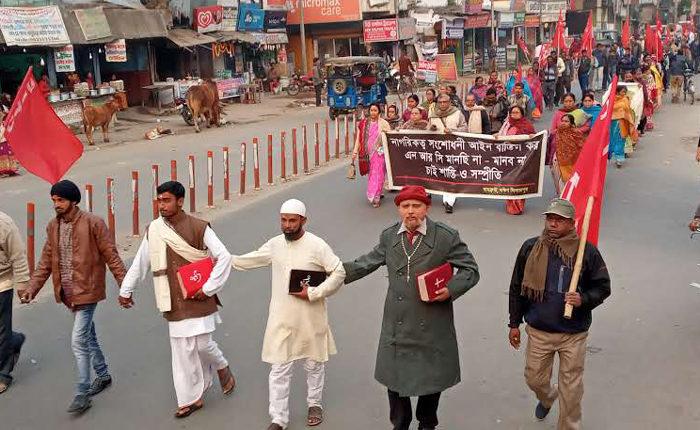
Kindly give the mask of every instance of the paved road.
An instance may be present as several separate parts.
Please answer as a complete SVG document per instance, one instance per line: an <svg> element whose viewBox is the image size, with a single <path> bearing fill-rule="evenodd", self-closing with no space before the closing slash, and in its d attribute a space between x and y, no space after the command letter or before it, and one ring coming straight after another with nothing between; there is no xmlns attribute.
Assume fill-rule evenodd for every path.
<svg viewBox="0 0 700 430"><path fill-rule="evenodd" d="M600 245L613 279L613 295L595 314L588 348L584 418L588 430L689 429L700 428L700 375L697 364L700 353L698 314L700 292L688 284L700 278L696 255L700 243L689 241L685 224L699 198L700 171L693 160L699 109L668 105L657 117L657 129L642 140L639 150L623 169L609 169ZM269 298L269 271L261 270L234 274L221 296L223 324L215 334L236 373L239 385L235 396L225 399L213 388L206 396L206 408L186 421L175 421L171 416L174 406L166 323L155 311L150 285L144 285L135 297L137 308L127 311L116 307L116 287L110 280L108 301L101 305L96 319L99 335L116 384L95 400L93 409L77 420L64 414L72 392L72 357L69 346L70 314L45 297L36 304L16 309L15 323L29 338L16 372L17 383L0 400L2 429L134 429L207 428L264 429L267 425L267 366L259 360ZM442 429L555 429L556 408L545 423L536 423L532 416L535 400L523 381L523 355L506 345L507 287L515 256L522 241L541 232L541 213L553 191L548 177L545 197L528 201L526 214L518 218L506 215L500 202L484 200L460 200L453 215L445 215L438 206L431 216L456 226L475 255L482 275L480 284L456 303L456 325L461 349L462 383L444 394L440 411ZM285 198L298 197L307 203L310 214L309 229L327 240L341 257L348 260L372 248L382 228L395 221L395 210L388 200L378 211L367 206L361 181L346 181L344 170L336 167L295 183L233 213L221 213L212 225L234 254L251 250L278 231L277 207ZM340 352L328 364L325 403L327 419L322 428L338 430L388 428L386 391L372 378L386 282L386 271L380 270L368 278L344 288L330 300L328 312ZM292 430L304 429L304 379L299 368L292 389ZM203 135L216 146L231 139L229 130ZM104 172L86 165L98 177L115 167L106 165ZM166 142L159 161L170 158ZM139 161L146 150L133 153ZM98 155L107 162L106 150ZM148 165L151 159L135 162Z"/></svg>

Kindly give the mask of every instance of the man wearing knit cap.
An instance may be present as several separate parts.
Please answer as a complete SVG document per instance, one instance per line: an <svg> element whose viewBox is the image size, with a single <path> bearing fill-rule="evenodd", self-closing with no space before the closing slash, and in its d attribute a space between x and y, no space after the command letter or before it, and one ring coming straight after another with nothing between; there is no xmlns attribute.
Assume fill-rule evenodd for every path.
<svg viewBox="0 0 700 430"><path fill-rule="evenodd" d="M77 377L74 399L68 409L69 413L82 413L91 407L90 397L99 393L112 383L105 358L98 342L93 320L97 304L106 298L105 277L105 263L109 268L118 284L122 283L126 270L107 226L102 219L90 213L81 211L78 206L81 199L80 190L72 181L63 180L53 185L50 193L56 215L47 225L47 237L38 266L32 275L27 288L19 291L21 302L28 303L34 299L51 275L55 300L65 305L73 314L74 322L71 338L71 343L76 363ZM91 364L97 377L91 384Z"/></svg>
<svg viewBox="0 0 700 430"><path fill-rule="evenodd" d="M478 268L474 258L456 230L442 223L433 221L427 216L431 205L431 199L422 186L405 186L395 198L400 220L381 232L378 243L373 250L351 262L344 263L346 274L345 283L351 283L368 275L386 264L389 281L374 377L378 382L387 387L391 420L394 430L408 430L412 419L411 397L418 397L416 416L421 430L435 429L438 424L437 411L441 392L461 382L457 341L453 318L453 302L477 284L479 277ZM437 289L434 301L423 302L417 287L417 275L436 269L448 262L453 272L452 278L441 288Z"/></svg>
<svg viewBox="0 0 700 430"><path fill-rule="evenodd" d="M272 422L267 430L281 430L287 428L289 421L289 410L288 401L294 362L301 362L307 374L307 398L308 412L306 425L317 426L323 421L322 398L325 374L325 363L337 351L329 325L325 298L335 293L343 283L345 273L342 263L325 241L304 229L307 221L307 214L305 204L295 198L285 202L280 209L281 234L269 240L256 251L233 257L233 268L243 270L272 266L272 291L267 326L263 343L262 360L271 364L269 379L269 414Z"/></svg>
<svg viewBox="0 0 700 430"><path fill-rule="evenodd" d="M605 300L610 294L610 278L604 261L596 247L589 243L585 246L582 270L576 292L568 292L579 243L575 227L575 209L569 201L557 198L552 200L544 214L546 218L544 231L540 236L526 240L517 255L509 292L509 342L513 348L519 349L521 340L520 325L525 318L528 341L526 350L525 380L539 401L534 411L537 419L542 420L547 416L555 400L559 399L559 411L558 430L577 430L581 428L581 402L583 395L583 372L588 331L592 320L591 311ZM559 355L558 387L551 384L551 377L555 353ZM570 319L564 317L565 304L573 305L573 313Z"/></svg>

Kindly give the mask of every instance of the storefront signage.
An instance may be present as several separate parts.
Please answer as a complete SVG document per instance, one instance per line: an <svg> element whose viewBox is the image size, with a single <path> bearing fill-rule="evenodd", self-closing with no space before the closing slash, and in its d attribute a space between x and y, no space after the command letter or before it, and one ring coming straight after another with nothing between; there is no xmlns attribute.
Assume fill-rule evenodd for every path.
<svg viewBox="0 0 700 430"><path fill-rule="evenodd" d="M263 0L262 5L263 3L263 9L267 11L268 10L287 11L288 9L288 0Z"/></svg>
<svg viewBox="0 0 700 430"><path fill-rule="evenodd" d="M525 12L515 12L514 17L514 26L518 27L519 26L523 26L525 21Z"/></svg>
<svg viewBox="0 0 700 430"><path fill-rule="evenodd" d="M239 9L238 30L241 31L261 31L264 29L265 17L265 13L258 4L248 3L250 4L241 4Z"/></svg>
<svg viewBox="0 0 700 430"><path fill-rule="evenodd" d="M456 62L454 54L450 53L451 54L437 54L437 76L440 81L455 81L458 79Z"/></svg>
<svg viewBox="0 0 700 430"><path fill-rule="evenodd" d="M418 65L416 78L423 80L427 83L435 83L437 80L437 61L429 61L421 60Z"/></svg>
<svg viewBox="0 0 700 430"><path fill-rule="evenodd" d="M443 21L442 34L442 39L463 39L464 35L464 27L462 21L460 20L459 24L462 24L459 26L452 24L448 24L448 21Z"/></svg>
<svg viewBox="0 0 700 430"><path fill-rule="evenodd" d="M483 0L465 0L464 3L464 8L465 6L464 12L468 14L476 14L482 12Z"/></svg>
<svg viewBox="0 0 700 430"><path fill-rule="evenodd" d="M54 55L56 72L75 72L75 66L74 49L72 45L68 45L66 46L54 48Z"/></svg>
<svg viewBox="0 0 700 430"><path fill-rule="evenodd" d="M296 25L300 24L300 5L303 1L304 9L304 20L305 24L329 23L336 22L358 21L362 20L362 14L359 0L291 0L292 9L288 12L288 24L292 25Z"/></svg>
<svg viewBox="0 0 700 430"><path fill-rule="evenodd" d="M56 45L63 46L71 43L67 32L58 6L47 6L45 7L0 7L0 29L8 46L29 46Z"/></svg>
<svg viewBox="0 0 700 430"><path fill-rule="evenodd" d="M284 11L264 11L265 16L264 27L265 31L280 32L286 32L287 18L287 13Z"/></svg>
<svg viewBox="0 0 700 430"><path fill-rule="evenodd" d="M217 0L216 4L225 8L229 7L237 9L239 4L239 0Z"/></svg>
<svg viewBox="0 0 700 430"><path fill-rule="evenodd" d="M113 42L105 44L105 57L107 62L127 62L127 58L126 45L125 39L119 39Z"/></svg>
<svg viewBox="0 0 700 430"><path fill-rule="evenodd" d="M538 14L538 15L542 14L542 22L557 22L560 11L565 14L567 7L567 2L564 0L528 0L526 3L526 13Z"/></svg>
<svg viewBox="0 0 700 430"><path fill-rule="evenodd" d="M287 44L289 41L286 32L284 33L276 32L278 33L252 33L255 39L256 43L270 45L280 45Z"/></svg>
<svg viewBox="0 0 700 430"><path fill-rule="evenodd" d="M366 43L397 41L399 36L398 27L398 23L396 19L377 19L373 20L363 20L363 36L365 44Z"/></svg>
<svg viewBox="0 0 700 430"><path fill-rule="evenodd" d="M481 14L466 16L464 23L464 28L468 29L477 28L486 28L490 26L490 13L481 13Z"/></svg>
<svg viewBox="0 0 700 430"><path fill-rule="evenodd" d="M112 36L111 35L111 30L107 21L107 19L101 7L95 8L73 10L86 40L93 40Z"/></svg>
<svg viewBox="0 0 700 430"><path fill-rule="evenodd" d="M499 13L499 21L498 25L499 29L506 29L513 28L514 24L514 13L508 12L503 12Z"/></svg>
<svg viewBox="0 0 700 430"><path fill-rule="evenodd" d="M416 19L411 17L404 18L398 18L399 34L399 40L409 40L415 38L417 34L417 30Z"/></svg>
<svg viewBox="0 0 700 430"><path fill-rule="evenodd" d="M228 32L236 31L237 27L238 11L237 7L223 6L223 13L221 27L221 31L230 31Z"/></svg>
<svg viewBox="0 0 700 430"><path fill-rule="evenodd" d="M200 33L203 33L221 30L223 15L223 6L215 5L217 6L210 6L194 8L194 29Z"/></svg>
<svg viewBox="0 0 700 430"><path fill-rule="evenodd" d="M540 22L539 15L533 15L527 14L526 16L525 14L524 26L527 28L536 28L540 26Z"/></svg>

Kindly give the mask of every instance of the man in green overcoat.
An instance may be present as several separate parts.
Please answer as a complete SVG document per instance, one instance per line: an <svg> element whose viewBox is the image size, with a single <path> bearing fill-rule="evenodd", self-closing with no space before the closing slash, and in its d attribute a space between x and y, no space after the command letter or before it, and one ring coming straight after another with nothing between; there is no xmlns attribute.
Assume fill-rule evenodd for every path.
<svg viewBox="0 0 700 430"><path fill-rule="evenodd" d="M457 231L442 223L432 221L427 216L431 201L423 186L405 186L395 199L401 220L383 231L378 244L372 251L344 265L346 272L345 283L350 283L368 275L383 265L387 266L389 282L379 343L375 372L376 380L387 387L390 407L390 420L395 430L408 430L412 420L411 397L418 397L416 415L420 430L434 429L438 425L437 410L441 392L460 382L459 358L452 303L475 285L479 279L478 266L468 248L461 240ZM417 288L416 275L430 271L448 262L452 266L453 276L446 286L435 291L437 297L432 302L423 302Z"/></svg>

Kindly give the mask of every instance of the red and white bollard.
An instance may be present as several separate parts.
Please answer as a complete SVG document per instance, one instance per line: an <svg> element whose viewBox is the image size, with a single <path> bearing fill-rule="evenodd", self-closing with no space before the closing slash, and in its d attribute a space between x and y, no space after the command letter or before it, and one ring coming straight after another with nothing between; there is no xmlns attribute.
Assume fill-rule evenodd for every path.
<svg viewBox="0 0 700 430"><path fill-rule="evenodd" d="M309 174L309 164L308 153L307 136L307 132L306 125L303 125L302 128L303 143L302 141L303 168L304 174Z"/></svg>
<svg viewBox="0 0 700 430"><path fill-rule="evenodd" d="M139 171L132 171L131 173L132 179L131 183L132 199L132 235L138 238L140 229L139 224Z"/></svg>
<svg viewBox="0 0 700 430"><path fill-rule="evenodd" d="M113 241L115 240L116 236L115 213L115 201L113 192L114 180L113 178L106 178L107 202L107 215L108 225Z"/></svg>
<svg viewBox="0 0 700 430"><path fill-rule="evenodd" d="M223 149L223 177L224 197L224 201L230 201L230 170L229 153L229 149L227 145Z"/></svg>
<svg viewBox="0 0 700 430"><path fill-rule="evenodd" d="M152 215L153 219L157 219L159 217L159 213L157 197L157 188L159 184L159 165L153 163L152 168L152 185L151 189L152 197Z"/></svg>
<svg viewBox="0 0 700 430"><path fill-rule="evenodd" d="M32 202L28 202L27 205L27 256L30 274L33 273L35 266L35 204Z"/></svg>
<svg viewBox="0 0 700 430"><path fill-rule="evenodd" d="M207 151L207 208L214 208L214 188L213 181L214 183L213 160L213 151Z"/></svg>
<svg viewBox="0 0 700 430"><path fill-rule="evenodd" d="M93 186L90 184L86 184L85 187L86 204L86 208L91 214L93 211Z"/></svg>
<svg viewBox="0 0 700 430"><path fill-rule="evenodd" d="M280 163L281 173L280 177L283 182L287 180L286 175L286 132L281 130L280 135Z"/></svg>
<svg viewBox="0 0 700 430"><path fill-rule="evenodd" d="M188 181L189 189L189 197L190 205L189 209L192 214L196 211L196 198L195 191L196 193L195 180L195 162L194 155L188 155L188 169L189 183Z"/></svg>
<svg viewBox="0 0 700 430"><path fill-rule="evenodd" d="M293 127L292 132L292 154L293 160L292 158L293 166L293 176L297 176L298 174L298 156L297 133L297 129Z"/></svg>
<svg viewBox="0 0 700 430"><path fill-rule="evenodd" d="M319 138L318 131L318 123L316 123L314 128L316 132L314 138L315 136L314 143L314 165L317 169L321 164L321 142Z"/></svg>
<svg viewBox="0 0 700 430"><path fill-rule="evenodd" d="M330 160L330 153L329 132L329 123L327 119L324 121L325 129L325 161L327 164Z"/></svg>
<svg viewBox="0 0 700 430"><path fill-rule="evenodd" d="M339 120L337 116L335 119L335 158L338 159L340 158L340 129Z"/></svg>
<svg viewBox="0 0 700 430"><path fill-rule="evenodd" d="M175 160L171 160L170 163L170 180L173 181L177 181L177 161Z"/></svg>
<svg viewBox="0 0 700 430"><path fill-rule="evenodd" d="M253 150L254 172L254 190L261 190L260 183L259 159L258 138L253 138Z"/></svg>
<svg viewBox="0 0 700 430"><path fill-rule="evenodd" d="M268 186L273 186L274 184L273 149L273 138L272 134L268 134L267 149L267 170Z"/></svg>
<svg viewBox="0 0 700 430"><path fill-rule="evenodd" d="M344 133L345 153L346 158L349 154L350 149L349 146L350 146L349 141L349 127L348 114L344 115Z"/></svg>
<svg viewBox="0 0 700 430"><path fill-rule="evenodd" d="M246 143L242 142L240 149L240 176L239 195L244 195L246 187L246 175L247 177L246 168Z"/></svg>

